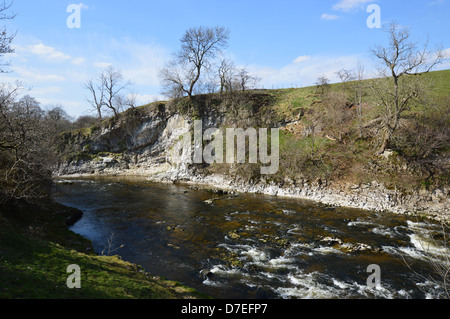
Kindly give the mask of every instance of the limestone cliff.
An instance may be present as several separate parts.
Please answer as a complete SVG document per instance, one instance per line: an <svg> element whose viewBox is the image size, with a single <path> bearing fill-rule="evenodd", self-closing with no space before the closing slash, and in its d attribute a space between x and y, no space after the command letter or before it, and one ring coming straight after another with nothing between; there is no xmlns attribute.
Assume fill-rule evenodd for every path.
<svg viewBox="0 0 450 319"><path fill-rule="evenodd" d="M172 160L174 147L179 144L182 136L192 132L195 115L172 110L167 103L156 103L149 106L129 110L118 117L108 120L97 126L63 134L60 139L59 148L62 160L54 172L54 176L99 175L143 175L152 180L164 182L183 182L209 185L218 188L242 192L251 192L282 196L290 196L318 201L325 204L358 208L379 211L387 211L404 214L417 214L421 216L429 216L441 220L449 220L449 187L443 187L431 190L405 190L400 187L388 187L376 180L360 184L343 183L338 180L332 180L298 178L294 180L287 178L281 182L265 177L249 181L224 172L211 172L203 169L203 165L190 165L189 158L193 154L177 153L182 158L176 164ZM211 109L200 113L204 129L225 125L230 118L226 111L218 109Z"/></svg>

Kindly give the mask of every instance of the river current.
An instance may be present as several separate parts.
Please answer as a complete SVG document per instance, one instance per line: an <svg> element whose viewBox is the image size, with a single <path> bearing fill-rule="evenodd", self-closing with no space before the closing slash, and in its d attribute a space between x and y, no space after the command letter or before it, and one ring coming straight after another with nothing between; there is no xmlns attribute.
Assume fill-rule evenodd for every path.
<svg viewBox="0 0 450 319"><path fill-rule="evenodd" d="M56 180L53 195L56 201L83 211L84 217L70 229L91 240L97 253L121 256L125 260L138 264L151 274L178 281L216 298L232 299L353 298L384 298L395 299L418 298L443 298L445 294L441 272L449 267L450 243L447 236L450 232L439 225L404 216L343 208L335 208L304 200L252 194L224 194L192 186L153 183L141 178L101 178ZM379 266L379 272L367 271L370 264ZM370 277L379 279L379 286L371 285Z"/></svg>

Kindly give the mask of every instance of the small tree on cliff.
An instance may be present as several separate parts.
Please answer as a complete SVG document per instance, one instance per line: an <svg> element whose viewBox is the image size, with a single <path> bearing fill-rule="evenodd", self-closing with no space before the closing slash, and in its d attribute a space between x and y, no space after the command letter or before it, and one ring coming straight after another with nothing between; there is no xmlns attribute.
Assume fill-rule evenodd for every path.
<svg viewBox="0 0 450 319"><path fill-rule="evenodd" d="M214 60L228 44L229 36L230 31L222 27L208 28L210 27L197 27L188 29L181 39L181 49L175 54L173 59L160 71L160 76L164 89L164 93L171 97L180 97L187 94L190 98L193 96L195 87L201 78L204 70L209 68Z"/></svg>
<svg viewBox="0 0 450 319"><path fill-rule="evenodd" d="M97 82L90 80L84 84L84 88L90 92L90 96L87 100L96 110L101 121L102 117L102 109L105 107L114 113L116 117L124 108L135 105L134 97L130 98L130 94L126 98L123 93L123 92L131 83L125 80L120 70L116 70L111 66L101 72L98 77Z"/></svg>

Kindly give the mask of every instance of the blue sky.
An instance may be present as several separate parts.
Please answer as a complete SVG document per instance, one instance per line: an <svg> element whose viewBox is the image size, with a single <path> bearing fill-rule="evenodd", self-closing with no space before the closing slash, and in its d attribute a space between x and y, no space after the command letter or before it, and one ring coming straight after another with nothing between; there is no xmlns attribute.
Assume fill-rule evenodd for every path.
<svg viewBox="0 0 450 319"><path fill-rule="evenodd" d="M21 80L30 90L25 93L36 97L44 107L61 104L69 114L75 117L85 114L94 114L85 99L88 93L82 87L83 83L94 77L109 64L121 70L125 77L134 84L130 87L138 96L140 104L162 99L158 71L179 47L179 39L188 28L195 26L223 26L230 29L231 37L226 54L232 58L237 65L245 67L262 79L260 86L267 88L297 87L312 85L319 76L325 75L333 81L337 80L335 73L341 69L355 69L358 61L364 65L369 78L375 66L369 50L377 45L386 45L386 34L380 29L367 27L367 19L371 14L366 11L369 4L377 4L380 8L382 23L396 22L411 29L413 38L422 43L429 35L431 47L440 45L450 53L450 18L450 0L415 0L411 1L383 0L327 0L315 1L289 0L267 1L263 0L199 1L87 0L15 0L12 10L18 14L13 21L3 21L7 28L18 32L14 44L16 53L7 57L11 62L10 73L0 75L0 81ZM81 5L81 28L69 29L66 22L71 13L66 12L70 4ZM450 69L450 62L448 58L438 69Z"/></svg>

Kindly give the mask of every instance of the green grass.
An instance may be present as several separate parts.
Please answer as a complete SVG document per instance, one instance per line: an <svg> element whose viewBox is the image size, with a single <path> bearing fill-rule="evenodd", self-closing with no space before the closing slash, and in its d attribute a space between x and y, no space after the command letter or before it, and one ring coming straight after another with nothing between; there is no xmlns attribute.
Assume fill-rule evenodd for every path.
<svg viewBox="0 0 450 319"><path fill-rule="evenodd" d="M267 93L275 97L273 107L282 114L288 114L296 109L303 108L312 108L316 102L320 101L320 97L316 94L316 89L315 85L310 87L273 90L267 90ZM430 87L430 93L435 97L446 97L450 95L450 68L449 70L435 71L427 73L422 76L425 81L429 83ZM335 91L343 90L343 83L335 83L330 85L330 90ZM370 90L366 90L366 95L363 99L367 102L373 102L373 97L370 92ZM370 86L371 79L363 81L363 86L366 87ZM348 86L353 85L349 81Z"/></svg>
<svg viewBox="0 0 450 319"><path fill-rule="evenodd" d="M37 210L32 210L29 205L18 209L0 211L0 299L165 299L206 298L206 296L177 282L149 275L141 267L122 260L116 256L99 256L93 253L89 241L71 232L65 227L63 215L59 212L36 206ZM67 280L71 273L67 273L67 267L72 264L79 265L81 272L81 289L68 289ZM62 209L60 205L55 205L56 210Z"/></svg>
<svg viewBox="0 0 450 319"><path fill-rule="evenodd" d="M450 95L450 68L449 70L435 71L424 75L424 77L432 82L432 86L431 90L432 94L433 94L438 97L446 97Z"/></svg>

